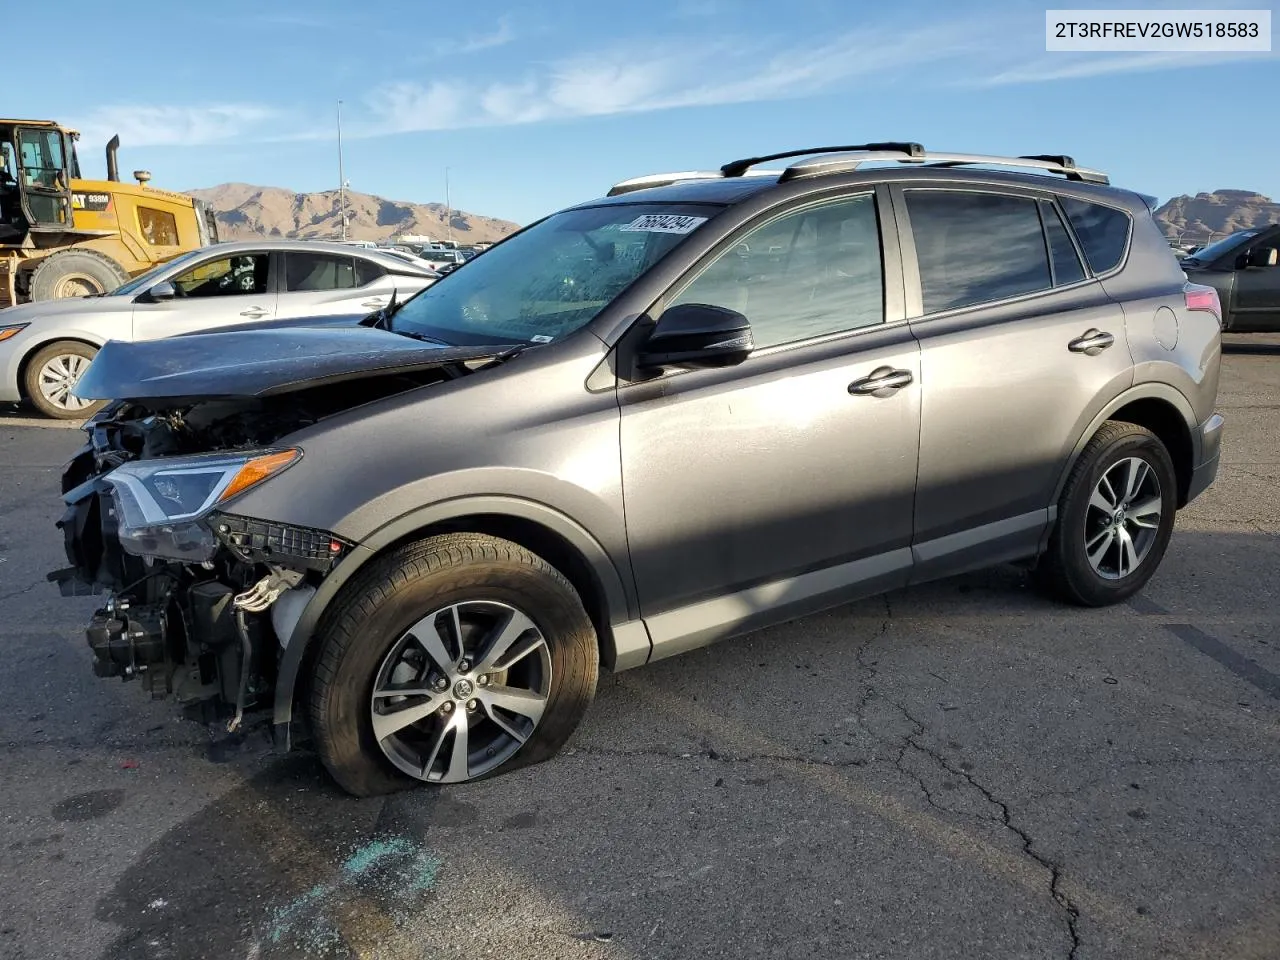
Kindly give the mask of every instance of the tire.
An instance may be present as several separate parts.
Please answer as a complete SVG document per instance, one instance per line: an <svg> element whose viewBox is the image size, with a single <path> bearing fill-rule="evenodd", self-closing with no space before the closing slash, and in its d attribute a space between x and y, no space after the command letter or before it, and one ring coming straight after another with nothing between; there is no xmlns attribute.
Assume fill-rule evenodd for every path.
<svg viewBox="0 0 1280 960"><path fill-rule="evenodd" d="M551 759L574 733L594 695L600 662L595 630L578 594L564 577L541 558L511 542L480 534L449 534L402 547L373 562L345 588L320 626L318 652L310 677L310 717L316 748L328 772L344 790L362 798L440 782L461 768L466 775L446 782L473 782ZM497 679L485 688L483 663L459 671L451 623L462 623L469 640L463 652L480 656L489 636L483 611L502 604L525 614L537 632L525 631L510 651L540 634L545 642L513 665L490 674ZM417 686L424 694L404 701L377 700L421 718L380 742L374 728L374 692L406 665L414 676L395 685ZM544 707L521 745L508 731L529 718L500 713L487 698L522 685L511 680L518 670L538 681L529 685L545 695ZM409 632L428 637L424 617L462 604L456 620L443 613L444 629L439 633L453 662L446 680L425 645L407 639ZM448 766L457 759L458 734L448 732L449 724L467 724L468 747L485 753L478 762L468 758L463 768ZM420 763L434 778L406 772ZM458 685L470 676L471 694ZM510 726L499 730L495 714ZM449 684L447 694L431 683ZM431 746L440 753L433 767ZM396 658L416 658L411 664Z"/></svg>
<svg viewBox="0 0 1280 960"><path fill-rule="evenodd" d="M41 414L50 418L64 420L85 420L103 407L108 401L80 401L70 396L67 391L79 378L96 355L97 349L85 343L73 341L61 341L47 345L39 350L26 361L23 373L23 387L26 397Z"/></svg>
<svg viewBox="0 0 1280 960"><path fill-rule="evenodd" d="M1076 605L1096 607L1120 603L1141 589L1158 568L1172 535L1177 505L1177 479L1172 460L1164 444L1148 429L1128 423L1109 420L1087 444L1073 468L1059 502L1057 522L1045 554L1040 559L1036 569L1037 580L1055 596ZM1117 515L1101 509L1103 503L1113 502L1124 505L1133 462L1144 465L1150 476L1136 468L1142 479L1117 523ZM1123 537L1128 536L1133 553L1124 550ZM1090 561L1090 554L1101 559L1097 567ZM1158 502L1158 519L1151 511ZM1105 476L1109 486L1100 486ZM1150 484L1153 477L1158 491Z"/></svg>
<svg viewBox="0 0 1280 960"><path fill-rule="evenodd" d="M55 253L42 260L32 273L30 285L30 297L32 301L43 301L97 293L101 294L111 292L129 279L128 273L111 258L94 250L73 248Z"/></svg>

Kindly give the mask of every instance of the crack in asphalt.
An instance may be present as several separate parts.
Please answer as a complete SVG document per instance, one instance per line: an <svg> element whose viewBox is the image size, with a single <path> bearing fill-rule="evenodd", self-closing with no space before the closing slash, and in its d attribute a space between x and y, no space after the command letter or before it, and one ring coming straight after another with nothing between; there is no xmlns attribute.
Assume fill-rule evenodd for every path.
<svg viewBox="0 0 1280 960"><path fill-rule="evenodd" d="M943 769L954 776L961 778L981 794L984 799L995 808L999 815L997 822L1016 836L1022 844L1022 853L1050 873L1049 893L1064 913L1071 943L1067 960L1075 960L1081 943L1078 927L1081 912L1062 888L1063 873L1061 865L1036 851L1034 847L1034 839L1027 830L1014 821L1009 805L969 771L952 763L943 754L917 739L925 733L926 727L899 704L893 703L917 729L905 738L903 750L899 754L898 768L918 782L927 800L937 808L955 814L947 808L935 802L925 785L923 778L902 768L901 763L909 746L933 760Z"/></svg>
<svg viewBox="0 0 1280 960"><path fill-rule="evenodd" d="M0 601L10 600L30 593L48 581L37 581L24 588L4 594L0 594Z"/></svg>
<svg viewBox="0 0 1280 960"><path fill-rule="evenodd" d="M873 683L878 673L877 662L868 663L865 657L867 647L887 634L893 614L890 598L885 594L886 619L879 632L855 649L855 661L864 675L862 679L866 686L859 703L858 717L861 722L866 705L877 695L897 710L912 726L912 732L903 737L894 764L897 770L916 783L928 804L950 815L977 816L960 813L938 802L926 784L924 777L907 768L905 762L908 751L913 749L931 759L944 770L968 783L998 812L999 818L977 818L999 823L1020 840L1023 854L1049 872L1049 894L1063 912L1070 941L1068 960L1075 960L1081 945L1078 927L1080 910L1062 888L1062 866L1036 851L1033 837L1014 821L1009 805L998 797L970 771L954 764L941 753L920 741L928 727L904 706L878 691Z"/></svg>

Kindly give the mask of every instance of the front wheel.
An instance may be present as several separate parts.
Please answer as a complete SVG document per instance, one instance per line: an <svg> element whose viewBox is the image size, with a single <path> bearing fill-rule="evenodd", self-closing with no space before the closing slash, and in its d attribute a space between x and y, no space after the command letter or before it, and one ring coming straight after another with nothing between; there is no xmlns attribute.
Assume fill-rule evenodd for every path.
<svg viewBox="0 0 1280 960"><path fill-rule="evenodd" d="M1083 606L1103 606L1123 601L1141 589L1156 571L1171 538L1177 505L1176 474L1166 446L1151 431L1135 424L1113 421L1105 424L1086 446L1070 476L1060 501L1057 523L1048 548L1036 570L1042 583L1061 598Z"/></svg>
<svg viewBox="0 0 1280 960"><path fill-rule="evenodd" d="M594 628L571 584L549 564L516 544L476 533L438 536L394 551L357 575L322 627L311 685L310 718L321 759L339 785L356 796L376 796L415 785L471 782L548 759L557 753L577 727L594 694L598 671L598 650Z"/></svg>
<svg viewBox="0 0 1280 960"><path fill-rule="evenodd" d="M53 419L76 420L86 419L105 406L106 401L82 400L73 395L72 391L96 355L96 349L82 342L65 341L51 344L41 349L27 361L24 374L24 388L30 402L42 414Z"/></svg>

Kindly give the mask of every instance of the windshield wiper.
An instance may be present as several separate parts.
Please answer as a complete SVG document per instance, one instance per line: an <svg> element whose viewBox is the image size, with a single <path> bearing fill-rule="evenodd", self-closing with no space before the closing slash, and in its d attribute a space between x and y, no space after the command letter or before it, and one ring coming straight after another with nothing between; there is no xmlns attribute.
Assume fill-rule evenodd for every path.
<svg viewBox="0 0 1280 960"><path fill-rule="evenodd" d="M394 330L387 328L390 332L427 343L443 346L454 346L454 344L419 333L407 330Z"/></svg>
<svg viewBox="0 0 1280 960"><path fill-rule="evenodd" d="M391 330L391 319L402 306L404 302L397 302L397 291L394 287L388 304L363 319L360 324L374 327L372 328Z"/></svg>

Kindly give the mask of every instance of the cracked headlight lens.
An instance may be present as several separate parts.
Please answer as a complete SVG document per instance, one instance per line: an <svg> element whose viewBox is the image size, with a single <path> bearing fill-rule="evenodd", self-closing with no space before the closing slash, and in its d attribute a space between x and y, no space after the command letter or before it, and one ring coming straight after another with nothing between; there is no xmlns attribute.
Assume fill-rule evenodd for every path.
<svg viewBox="0 0 1280 960"><path fill-rule="evenodd" d="M136 556L152 556L194 562L211 559L218 545L211 531L199 521L214 508L290 466L302 456L299 449L277 451L133 461L120 466L103 478L110 486L117 535L123 549Z"/></svg>

